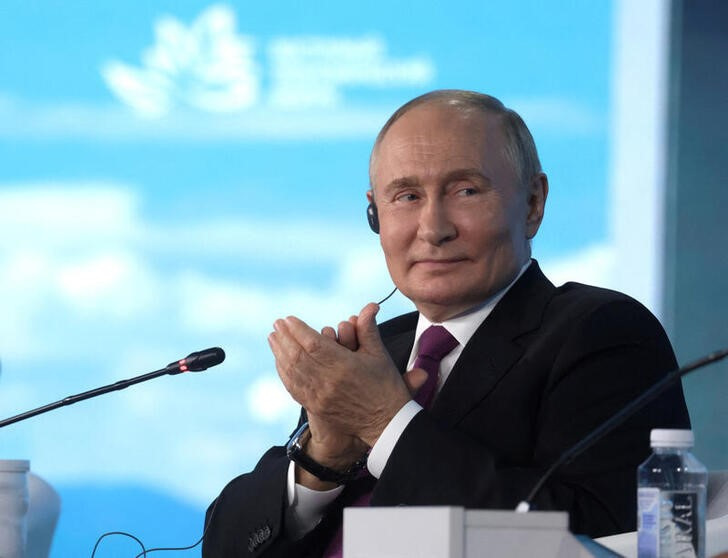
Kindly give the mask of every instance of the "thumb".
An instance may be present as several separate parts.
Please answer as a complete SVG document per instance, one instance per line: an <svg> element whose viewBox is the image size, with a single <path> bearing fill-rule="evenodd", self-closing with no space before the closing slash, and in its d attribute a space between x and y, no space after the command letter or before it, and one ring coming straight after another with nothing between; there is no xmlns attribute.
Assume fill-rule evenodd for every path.
<svg viewBox="0 0 728 558"><path fill-rule="evenodd" d="M426 382L428 374L424 369L418 368L414 368L404 373L402 377L410 393L413 398Z"/></svg>
<svg viewBox="0 0 728 558"><path fill-rule="evenodd" d="M381 338L377 327L376 316L379 310L379 306L374 303L369 303L361 311L356 321L357 338L360 346L368 347L377 346L381 346Z"/></svg>

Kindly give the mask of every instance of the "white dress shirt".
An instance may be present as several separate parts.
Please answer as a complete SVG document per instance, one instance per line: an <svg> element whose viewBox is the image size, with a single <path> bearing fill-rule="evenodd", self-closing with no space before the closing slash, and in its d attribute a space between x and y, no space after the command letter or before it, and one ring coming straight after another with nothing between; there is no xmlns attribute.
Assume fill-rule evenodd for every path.
<svg viewBox="0 0 728 558"><path fill-rule="evenodd" d="M512 282L480 305L462 314L441 323L432 323L420 313L415 333L415 340L406 369L412 369L417 356L420 337L425 330L432 325L443 325L459 343L448 355L441 360L436 394L440 391L467 343L478 328L490 314L500 300L531 264L530 258ZM288 536L295 539L299 538L316 526L321 519L326 506L334 500L343 490L343 485L327 491L311 490L295 482L295 464L291 462L288 469L287 488L289 506L286 514L285 527ZM370 451L367 462L369 473L376 478L380 477L397 442L409 423L423 408L413 400L409 400L399 411L388 424Z"/></svg>

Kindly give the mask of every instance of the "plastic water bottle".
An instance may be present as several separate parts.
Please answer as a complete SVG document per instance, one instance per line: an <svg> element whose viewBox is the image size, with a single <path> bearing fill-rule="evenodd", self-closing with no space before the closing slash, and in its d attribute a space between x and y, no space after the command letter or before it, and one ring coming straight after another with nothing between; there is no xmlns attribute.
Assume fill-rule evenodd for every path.
<svg viewBox="0 0 728 558"><path fill-rule="evenodd" d="M690 452L694 442L692 430L653 429L651 433L650 440L653 453L638 469L638 558L705 558L705 529L707 470Z"/></svg>

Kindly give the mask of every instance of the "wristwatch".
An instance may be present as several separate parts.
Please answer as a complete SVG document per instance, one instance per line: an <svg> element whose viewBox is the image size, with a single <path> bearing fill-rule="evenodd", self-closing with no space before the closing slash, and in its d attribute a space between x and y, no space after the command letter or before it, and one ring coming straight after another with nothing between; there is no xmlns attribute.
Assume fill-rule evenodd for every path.
<svg viewBox="0 0 728 558"><path fill-rule="evenodd" d="M304 422L293 435L286 445L286 452L289 459L297 464L305 470L323 481L336 483L340 485L348 482L356 478L359 472L365 467L367 458L366 454L350 466L346 471L340 472L320 464L305 453L304 449L311 436L308 422Z"/></svg>

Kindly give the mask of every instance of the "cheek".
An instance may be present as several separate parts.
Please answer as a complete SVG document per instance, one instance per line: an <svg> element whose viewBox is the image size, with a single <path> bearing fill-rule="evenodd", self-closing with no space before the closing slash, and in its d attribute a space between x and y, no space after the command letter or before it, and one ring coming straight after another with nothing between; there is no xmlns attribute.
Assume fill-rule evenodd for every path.
<svg viewBox="0 0 728 558"><path fill-rule="evenodd" d="M386 212L379 211L380 234L380 243L385 250L397 250L407 243L407 239L410 234L406 219L398 218L397 214Z"/></svg>
<svg viewBox="0 0 728 558"><path fill-rule="evenodd" d="M482 219L479 223L467 228L461 228L461 241L468 246L468 254L483 265L490 266L504 258L508 260L517 256L518 234L517 228L508 225L508 221L501 216L488 220Z"/></svg>
<svg viewBox="0 0 728 558"><path fill-rule="evenodd" d="M400 226L391 221L383 225L380 234L380 244L384 254L386 262L391 274L396 274L398 270L403 270L406 265L408 249L411 243L408 239L408 233Z"/></svg>
<svg viewBox="0 0 728 558"><path fill-rule="evenodd" d="M390 269L403 259L402 258L404 252L396 238L390 235L380 237L380 242L387 264Z"/></svg>

